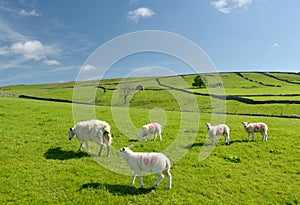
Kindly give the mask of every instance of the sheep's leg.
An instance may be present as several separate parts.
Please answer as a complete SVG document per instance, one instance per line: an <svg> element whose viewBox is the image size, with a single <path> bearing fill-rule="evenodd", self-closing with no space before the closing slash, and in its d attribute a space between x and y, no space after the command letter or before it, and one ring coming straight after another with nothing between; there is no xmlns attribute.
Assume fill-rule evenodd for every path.
<svg viewBox="0 0 300 205"><path fill-rule="evenodd" d="M133 186L136 176L135 172L132 177L131 183Z"/></svg>
<svg viewBox="0 0 300 205"><path fill-rule="evenodd" d="M83 143L80 142L80 146L78 150L79 153L82 149Z"/></svg>
<svg viewBox="0 0 300 205"><path fill-rule="evenodd" d="M168 180L168 189L171 189L172 179L172 175L170 173L170 169L166 169L166 171L165 169L163 173L167 176Z"/></svg>
<svg viewBox="0 0 300 205"><path fill-rule="evenodd" d="M156 180L153 186L154 187L155 187L163 180L164 176L162 173L159 173L157 174L158 176L157 182Z"/></svg>
<svg viewBox="0 0 300 205"><path fill-rule="evenodd" d="M102 152L103 146L103 144L101 144L98 152L98 157L100 157Z"/></svg>
<svg viewBox="0 0 300 205"><path fill-rule="evenodd" d="M162 141L162 139L161 132L159 132L160 141Z"/></svg>
<svg viewBox="0 0 300 205"><path fill-rule="evenodd" d="M228 146L230 143L230 136L227 134L225 134L225 142Z"/></svg>
<svg viewBox="0 0 300 205"><path fill-rule="evenodd" d="M212 145L215 146L216 145L215 140L215 136L212 136Z"/></svg>
<svg viewBox="0 0 300 205"><path fill-rule="evenodd" d="M248 132L248 141L250 141L250 132Z"/></svg>
<svg viewBox="0 0 300 205"><path fill-rule="evenodd" d="M254 132L252 132L252 139L254 142Z"/></svg>
<svg viewBox="0 0 300 205"><path fill-rule="evenodd" d="M146 141L150 140L149 139L149 133L147 133L146 137Z"/></svg>
<svg viewBox="0 0 300 205"><path fill-rule="evenodd" d="M86 146L86 151L87 149L88 154L90 154L90 150L88 144L88 142L85 142Z"/></svg>
<svg viewBox="0 0 300 205"><path fill-rule="evenodd" d="M264 133L265 132L261 131L260 132L262 136L262 141L264 141L265 135L264 137Z"/></svg>
<svg viewBox="0 0 300 205"><path fill-rule="evenodd" d="M153 140L156 140L157 136L157 131L156 133L155 131Z"/></svg>
<svg viewBox="0 0 300 205"><path fill-rule="evenodd" d="M144 184L142 178L142 176L140 175L138 175L140 182L141 189L142 188L144 188Z"/></svg>
<svg viewBox="0 0 300 205"><path fill-rule="evenodd" d="M261 132L263 137L263 141L267 141L267 134L264 130L263 132Z"/></svg>
<svg viewBox="0 0 300 205"><path fill-rule="evenodd" d="M107 147L107 157L111 156L110 155L110 145L105 146Z"/></svg>

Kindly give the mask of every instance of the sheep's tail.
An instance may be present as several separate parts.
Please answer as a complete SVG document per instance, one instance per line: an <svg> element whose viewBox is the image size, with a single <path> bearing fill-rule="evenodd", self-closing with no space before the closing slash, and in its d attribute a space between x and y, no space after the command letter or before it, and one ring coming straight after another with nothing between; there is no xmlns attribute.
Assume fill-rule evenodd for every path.
<svg viewBox="0 0 300 205"><path fill-rule="evenodd" d="M170 169L172 165L171 164L170 160L167 158L166 161L166 169Z"/></svg>
<svg viewBox="0 0 300 205"><path fill-rule="evenodd" d="M112 142L112 138L110 133L106 131L105 130L102 136L102 139L100 143L104 145L108 145L106 144L110 145Z"/></svg>

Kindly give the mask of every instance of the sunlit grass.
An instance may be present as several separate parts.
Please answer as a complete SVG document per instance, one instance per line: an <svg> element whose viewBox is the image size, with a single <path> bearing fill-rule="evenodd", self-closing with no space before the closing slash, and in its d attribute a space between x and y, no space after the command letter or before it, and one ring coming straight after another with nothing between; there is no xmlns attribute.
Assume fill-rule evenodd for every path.
<svg viewBox="0 0 300 205"><path fill-rule="evenodd" d="M138 180L134 186L129 184L131 177L127 175L118 174L104 168L84 152L76 152L80 143L76 139L69 141L67 136L68 128L73 126L72 111L71 104L47 102L10 98L0 98L0 136L2 143L0 151L1 165L1 203L26 204L32 203L37 204L77 203L84 204L115 204L126 203L141 204L145 203L156 204L265 204L298 204L300 200L298 193L300 192L299 181L299 151L300 145L298 132L296 128L299 124L299 119L288 119L257 117L233 116L227 116L226 123L231 127L231 146L226 146L222 137L209 157L203 161L199 161L199 155L206 143L206 130L204 122L210 121L210 114L201 114L199 128L195 141L191 141L187 147L187 154L173 165L171 172L173 176L173 186L171 190L166 190L167 182L165 178L155 191L150 188L157 177L153 175L143 176L146 189L139 189ZM166 111L167 122L163 132L163 141L138 142L123 134L116 126L110 107L97 107L97 118L109 121L112 126L112 131L114 138L113 148L117 149L130 144L134 144L134 151L161 151L168 147L176 137L177 129L181 116L179 112ZM247 142L247 136L240 123L244 121L265 121L269 126L269 140L263 143L259 134L255 135L255 142ZM151 110L135 108L131 107L130 112L130 118L137 130L144 123L150 121ZM187 130L187 134L195 131Z"/></svg>

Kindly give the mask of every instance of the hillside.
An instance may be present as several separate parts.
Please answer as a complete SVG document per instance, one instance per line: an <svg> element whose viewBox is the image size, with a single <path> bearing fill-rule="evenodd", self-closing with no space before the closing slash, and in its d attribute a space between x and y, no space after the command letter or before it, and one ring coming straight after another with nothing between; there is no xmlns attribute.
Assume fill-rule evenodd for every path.
<svg viewBox="0 0 300 205"><path fill-rule="evenodd" d="M212 74L202 76L205 81L214 84L222 83L223 87L196 88L192 86L195 75L104 80L100 82L66 83L43 85L23 85L0 87L0 137L2 144L0 151L0 204L219 204L300 204L299 167L300 155L299 116L299 75L283 73L221 73L222 82ZM143 179L146 188L141 189L137 179L134 185L130 184L132 172L123 159L116 154L120 148L132 144L135 152L162 152L171 159L172 189L168 191L166 177L156 189L150 188L158 176L144 174ZM107 121L110 125L113 138L110 157L103 156L97 157L99 145L89 142L92 155L87 154L86 148L78 152L79 143L77 139L68 140L68 131L78 121L77 110L82 115L78 116L85 119L95 118ZM213 147L204 122L225 122L230 128L230 145L226 145L223 137L217 137L217 145ZM138 141L136 135L144 124L155 121L163 124L162 140ZM262 142L260 133L255 133L255 140L249 142L241 121L255 122L259 121L264 122L269 126L268 141ZM130 91L127 104L124 103L123 89ZM228 115L214 114L223 108L225 102ZM142 85L145 90L135 90L137 85ZM74 98L77 103L71 104Z"/></svg>
<svg viewBox="0 0 300 205"><path fill-rule="evenodd" d="M160 77L152 77L121 79L105 79L98 82L94 81L77 84L75 82L54 84L34 85L21 85L0 87L0 95L31 98L64 102L78 101L80 103L94 104L102 106L124 106L124 95L121 91L127 90L130 99L126 106L144 108L160 107L167 110L179 110L181 109L177 98L190 100L191 95L197 99L198 108L191 111L208 113L213 112L219 112L216 106L212 107L211 102L224 101L226 98L226 108L220 111L229 114L240 114L263 115L286 117L294 116L300 116L300 96L299 92L300 82L300 75L296 73L272 73L258 72L254 73L248 72L242 73L238 73L201 74L201 76L206 82L221 83L223 87L211 88L209 84L206 88L198 89L192 85L195 75ZM73 93L75 89L80 96L80 99L75 100ZM144 90L134 90L139 85L143 86ZM220 76L221 82L214 82L220 79L215 76ZM189 102L181 102L186 105ZM219 91L224 93L218 94Z"/></svg>

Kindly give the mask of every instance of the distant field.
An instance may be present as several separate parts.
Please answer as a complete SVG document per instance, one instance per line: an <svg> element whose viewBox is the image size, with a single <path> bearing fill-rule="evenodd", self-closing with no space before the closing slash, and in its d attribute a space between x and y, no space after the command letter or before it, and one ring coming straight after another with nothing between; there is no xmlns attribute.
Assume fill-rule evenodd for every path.
<svg viewBox="0 0 300 205"><path fill-rule="evenodd" d="M117 91L123 88L121 87L129 84L134 88L140 84L146 89L143 91L132 91L130 98L130 105L135 107L146 108L159 107L169 110L180 110L176 97L189 100L191 94L185 92L196 93L195 97L198 103L198 109L201 112L207 112L216 111L211 106L211 100L218 101L205 95L218 93L222 95L231 96L236 96L256 101L266 101L271 100L284 101L293 101L288 104L283 102L268 104L263 104L258 107L254 104L248 104L241 101L233 100L227 100L226 105L226 111L230 113L251 114L268 114L282 116L289 116L293 114L300 115L299 101L300 97L299 88L300 84L294 82L300 82L300 75L292 73L241 73L240 76L236 73L223 73L219 74L201 74L201 76L207 84L212 83L222 83L224 87L218 88L199 88L192 86L195 75L178 76L168 77L154 77L121 79L104 79L99 82L93 81L76 84L76 89L81 92L81 97L77 101L87 103L95 103L99 105L111 106L112 105L120 106L124 105L124 100L121 95ZM27 85L9 86L0 88L0 94L28 95L41 98L49 98L73 101L74 82L66 83L42 85ZM182 89L182 91L171 91L171 88ZM297 95L295 96L284 96L286 95ZM102 88L97 88L99 84ZM103 88L107 88L106 93ZM274 96L265 96L270 94ZM158 83L157 78L161 84ZM93 92L91 96L90 92Z"/></svg>

